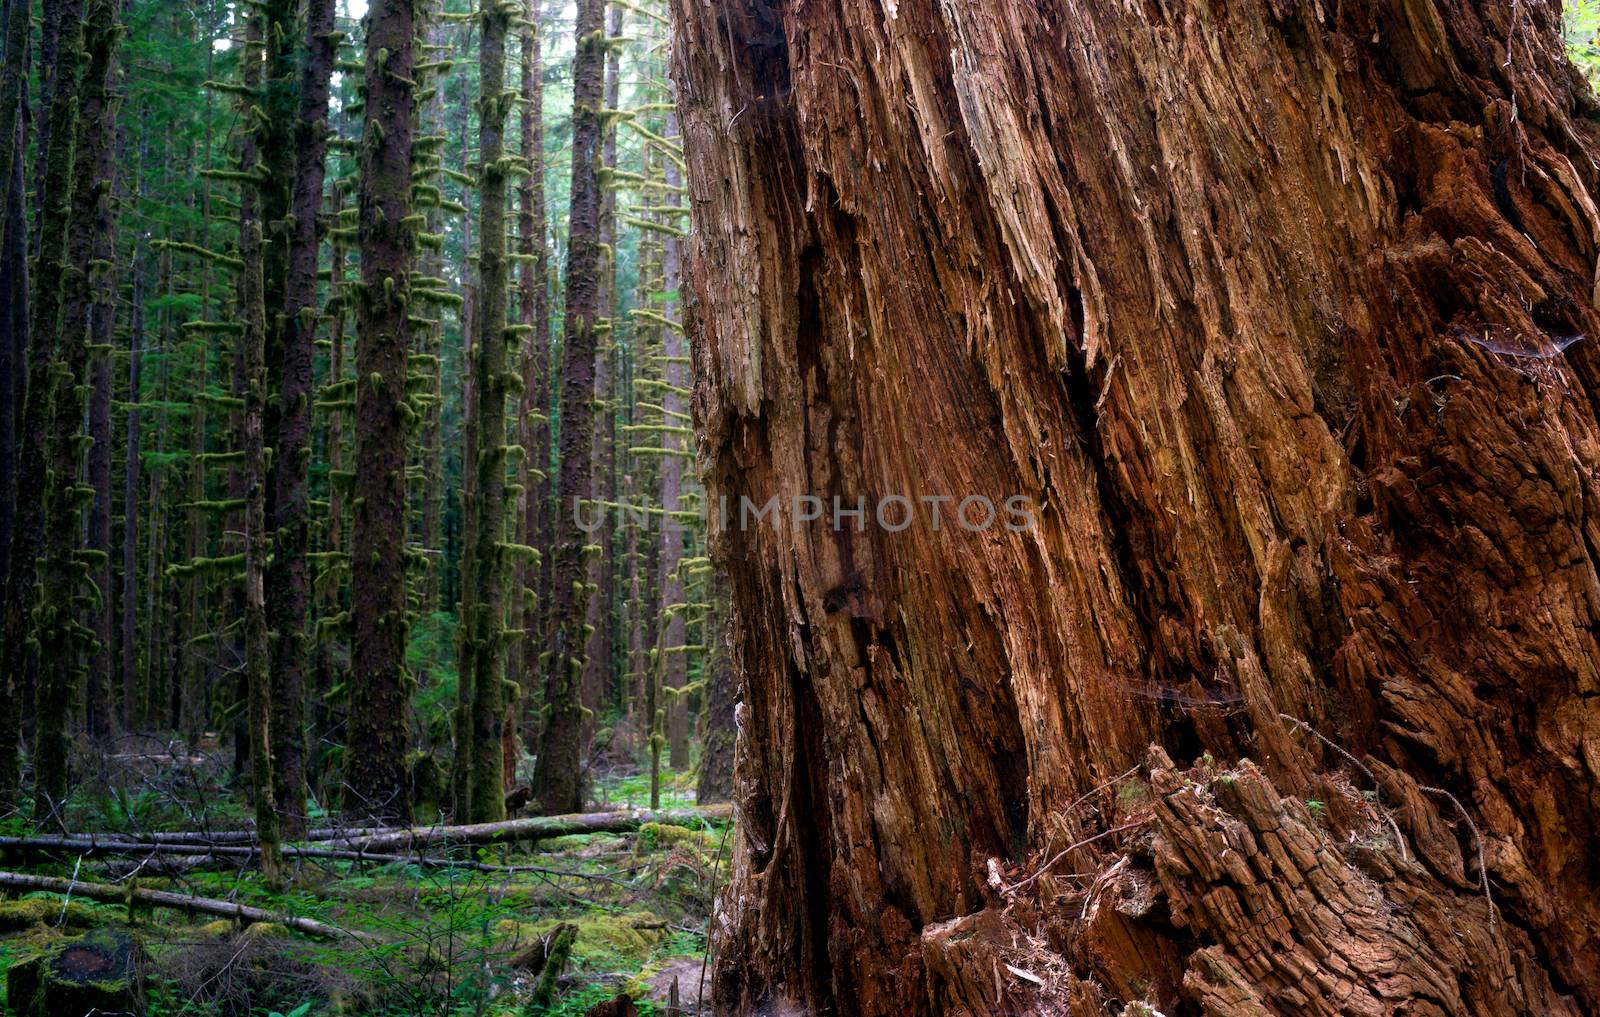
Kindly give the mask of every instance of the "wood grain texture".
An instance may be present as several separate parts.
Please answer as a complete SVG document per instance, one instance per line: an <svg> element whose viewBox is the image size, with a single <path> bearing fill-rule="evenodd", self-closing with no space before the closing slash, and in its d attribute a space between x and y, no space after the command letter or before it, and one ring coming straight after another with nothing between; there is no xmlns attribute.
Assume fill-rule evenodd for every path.
<svg viewBox="0 0 1600 1017"><path fill-rule="evenodd" d="M1208 1013L1580 1013L1600 1008L1595 812L1600 764L1597 531L1596 105L1563 57L1556 4L1397 0L1350 3L1015 0L675 0L677 73L695 227L688 286L701 466L713 507L730 498L733 526L713 517L713 543L733 589L741 728L734 876L715 918L717 1001L728 1012L1025 1013L1036 985L951 944L950 923L993 910L960 943L1046 928L1052 900L999 900L985 869L996 858L1001 882L1112 824L1108 790L1074 811L1079 796L1138 763L1154 807L1140 827L1073 854L1074 871L1107 871L1125 856L1157 896L1145 919L1051 946L1080 1013L1153 953L1176 965L1144 982L1161 1005ZM737 504L805 496L1029 496L1041 509L1029 530L739 527ZM1238 775L1239 799L1196 816L1145 755L1153 743L1186 766L1207 754ZM1380 822L1367 848L1331 834L1366 798L1326 799L1333 784L1371 791L1373 773L1405 839L1404 856ZM1497 916L1491 926L1477 866L1480 847ZM1303 720L1362 767L1280 715ZM1323 802L1321 820L1291 805Z"/></svg>

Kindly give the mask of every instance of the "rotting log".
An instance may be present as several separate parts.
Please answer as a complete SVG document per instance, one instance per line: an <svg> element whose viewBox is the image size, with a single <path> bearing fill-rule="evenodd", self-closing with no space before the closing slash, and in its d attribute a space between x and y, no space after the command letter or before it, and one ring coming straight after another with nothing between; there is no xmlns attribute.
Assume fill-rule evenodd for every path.
<svg viewBox="0 0 1600 1017"><path fill-rule="evenodd" d="M686 289L699 454L712 516L712 553L730 581L741 697L733 875L713 923L718 1013L1028 1013L1040 986L984 959L990 909L1047 947L1032 973L1084 986L1069 1013L1107 1012L1093 986L1131 986L1145 956L1171 958L1178 975L1150 982L1152 1009L1211 1014L1600 1013L1600 583L1600 314L1596 308L1600 107L1564 56L1557 3L1432 0L1071 3L1066 0L901 0L879 4L673 0L676 68L694 229ZM1251 773L1237 826L1205 826L1141 857L1132 830L1075 852L1075 873L1135 869L1159 900L1091 951L1054 897L998 900L987 867L1031 873L1066 846L1114 828L1110 790L1073 812L1082 795L1143 759L1149 747ZM1318 802L1330 822L1370 794L1393 816L1355 844L1321 840L1302 815L1275 831L1278 799ZM795 524L797 496L873 507L892 494L912 499L913 526ZM1036 525L968 532L954 516L964 497L1027 498ZM740 520L742 502L782 507L782 525ZM1292 907L1260 889L1273 879L1306 893ZM1324 911L1363 909L1317 931ZM1158 785L1163 810L1188 806Z"/></svg>
<svg viewBox="0 0 1600 1017"><path fill-rule="evenodd" d="M632 832L647 824L692 827L709 822L724 822L734 817L731 805L718 805L659 810L623 809L568 815L528 817L494 823L457 826L319 828L307 833L308 843L336 843L366 851L440 844L478 844L527 839L552 838L575 834ZM253 830L231 830L227 831L155 831L144 834L83 834L62 836L0 837L0 848L41 849L54 846L66 850L110 851L113 847L187 846L204 849L228 845L252 845L256 839Z"/></svg>
<svg viewBox="0 0 1600 1017"><path fill-rule="evenodd" d="M182 911L233 919L243 924L274 923L315 938L334 940L343 939L369 941L375 938L368 934L339 928L313 919L278 913L230 901L199 897L127 885L118 886L20 873L0 872L0 888L28 892L47 892L112 904L123 904Z"/></svg>

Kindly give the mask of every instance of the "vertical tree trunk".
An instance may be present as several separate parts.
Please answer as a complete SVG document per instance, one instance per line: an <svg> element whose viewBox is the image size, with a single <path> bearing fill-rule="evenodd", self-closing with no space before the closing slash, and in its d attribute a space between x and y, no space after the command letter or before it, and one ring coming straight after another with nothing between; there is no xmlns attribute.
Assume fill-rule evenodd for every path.
<svg viewBox="0 0 1600 1017"><path fill-rule="evenodd" d="M39 88L36 107L33 219L34 235L30 249L36 256L41 249L41 238L49 201L50 176L48 162L55 115L55 84L61 77L61 31L64 24L77 32L84 8L81 0L41 0L39 44L36 59L38 70ZM53 336L44 341L53 342Z"/></svg>
<svg viewBox="0 0 1600 1017"><path fill-rule="evenodd" d="M419 463L422 469L419 543L429 557L428 567L422 580L420 611L426 615L455 605L442 605L440 598L442 574L446 566L440 553L445 481L442 425L444 408L443 369L445 327L442 313L428 326L423 352L430 361L429 394L419 427ZM433 94L422 109L419 130L426 134L436 131L443 137L446 129L444 116L446 91L445 82L441 81L432 90ZM425 277L442 278L447 270L441 245L419 255ZM430 19L426 29L426 38L430 47L447 47L444 19ZM438 234L443 228L443 213L438 202L429 202L426 207L427 233ZM430 169L443 168L443 156L430 148L423 155Z"/></svg>
<svg viewBox="0 0 1600 1017"><path fill-rule="evenodd" d="M359 209L361 280L357 290L355 503L351 546L353 643L350 707L346 744L346 813L356 818L401 819L409 817L405 773L410 681L405 664L406 630L407 439L413 414L406 400L411 268L419 222L411 214L410 189L413 124L415 2L411 0L375 0L368 9Z"/></svg>
<svg viewBox="0 0 1600 1017"><path fill-rule="evenodd" d="M266 580L270 627L276 634L271 663L275 688L273 721L276 793L285 834L293 840L305 831L305 675L309 646L306 636L309 602L307 554L310 515L309 482L316 327L318 322L317 283L319 242L318 217L321 211L328 136L327 116L331 73L340 37L334 31L334 0L308 0L306 11L306 55L300 74L298 111L294 127L294 174L290 204L283 354L275 458L276 485L271 526L274 540L272 562Z"/></svg>
<svg viewBox="0 0 1600 1017"><path fill-rule="evenodd" d="M21 379L26 375L25 345L20 342L26 310L25 285L19 288L19 274L25 273L26 243L18 243L25 197L20 170L26 148L25 122L23 118L31 1L9 0L0 5L0 51L5 55L0 70L0 189L0 297L6 304L0 312L0 393L8 402L0 413L0 603L9 569L9 552L16 510L17 429L23 403ZM0 695L7 695L6 679L0 677Z"/></svg>
<svg viewBox="0 0 1600 1017"><path fill-rule="evenodd" d="M523 0L523 27L520 38L520 104L519 133L524 171L519 187L518 244L518 321L523 327L523 393L519 411L521 443L526 451L522 461L523 507L519 541L537 550L539 559L525 569L525 585L532 595L521 611L523 653L519 673L524 709L531 708L545 644L543 623L550 589L549 576L552 569L550 483L550 395L549 258L546 236L544 143L541 13L535 0ZM531 727L523 735L532 738Z"/></svg>
<svg viewBox="0 0 1600 1017"><path fill-rule="evenodd" d="M282 880L278 814L274 794L272 739L273 688L263 574L271 542L266 527L264 416L267 398L265 272L261 217L266 204L260 189L248 183L241 188L239 223L239 269L236 280L241 326L236 354L242 399L238 448L242 456L239 470L243 501L243 547L244 563L242 625L251 786L263 874L268 885L275 888ZM277 28L264 10L251 12L244 46L241 51L242 83L248 91L262 88L263 65L270 69L273 44L265 38ZM257 122L244 132L240 160L241 171L251 172L258 164L265 125ZM264 44L268 57L257 50Z"/></svg>
<svg viewBox="0 0 1600 1017"><path fill-rule="evenodd" d="M670 513L679 512L684 460L679 454L686 444L671 430L663 430L661 446L666 450L661 462L661 504L663 511L660 562L661 625L665 627L663 645L666 656L661 671L670 766L679 771L688 768L688 725L686 696L678 691L687 683L687 658L682 648L686 642L685 588L680 569L684 547L684 525ZM664 424L674 425L688 409L683 395L688 375L683 363L686 351L677 302L668 304L662 331L662 343ZM664 288L669 294L680 290L682 283L682 240L670 233L664 241ZM681 174L671 159L665 159L665 180L670 188L681 183ZM675 138L678 133L675 115L670 117L665 137Z"/></svg>
<svg viewBox="0 0 1600 1017"><path fill-rule="evenodd" d="M8 0L5 13L5 65L0 70L0 167L7 171L0 181L5 193L0 202L0 299L5 305L0 354L9 367L0 373L0 395L7 403L0 411L0 544L0 638L22 637L13 630L13 578L23 578L13 570L13 547L18 535L19 514L28 514L21 502L21 461L29 371L30 327L24 172L26 132L23 117L31 2ZM20 778L20 746L22 675L18 666L25 666L25 652L20 646L10 651L0 648L0 810L14 806Z"/></svg>
<svg viewBox="0 0 1600 1017"><path fill-rule="evenodd" d="M58 823L68 790L69 739L86 670L83 658L95 650L93 633L78 622L81 606L94 603L89 591L90 564L81 553L83 509L94 493L81 485L84 456L83 432L88 381L87 344L92 285L111 285L104 277L111 266L93 267L94 235L101 204L110 202L109 186L97 176L115 133L114 105L107 86L117 31L112 0L88 0L80 24L74 11L63 10L60 55L52 121L66 151L55 150L47 163L50 201L71 199L64 256L59 263L59 321L50 385L52 398L45 505L46 530L41 568L42 590L34 621L40 664L37 699L38 725L33 816L39 822ZM55 216L42 219L40 275L44 276ZM74 80L82 51L82 81Z"/></svg>
<svg viewBox="0 0 1600 1017"><path fill-rule="evenodd" d="M734 870L717 925L715 993L720 1013L795 1002L810 1013L1128 1013L1135 998L1166 1014L1594 1013L1600 1006L1600 810L1600 574L1589 523L1599 498L1596 104L1563 57L1556 4L1389 0L1365 4L968 2L810 5L677 1L677 56L695 231L696 408L712 503L732 499L715 544L732 584L743 711ZM879 519L795 523L800 495L890 504ZM783 524L740 524L739 505L777 497ZM1003 506L1021 495L1032 523Z"/></svg>
<svg viewBox="0 0 1600 1017"><path fill-rule="evenodd" d="M19 127L23 122L22 117L28 70L27 56L31 18L31 0L7 0L0 8L0 33L0 50L5 56L0 65L0 141L0 180L7 181L7 189L0 201L0 210L9 213L16 196L11 193L9 186L14 166L23 160L26 149L22 142L26 137ZM0 237L9 229L9 215L0 219Z"/></svg>
<svg viewBox="0 0 1600 1017"><path fill-rule="evenodd" d="M138 565L140 460L142 455L142 417L138 405L142 392L142 366L144 339L144 267L136 241L132 267L131 300L129 330L128 395L129 408L126 422L123 485L124 524L122 537L121 638L121 661L122 725L131 729L140 719L138 697Z"/></svg>
<svg viewBox="0 0 1600 1017"><path fill-rule="evenodd" d="M582 695L586 712L580 752L587 757L605 701L612 695L616 524L616 374L618 353L616 307L616 188L613 178L617 165L617 129L614 117L606 117L602 129L599 231L602 254L597 301L605 324L597 339L594 398L597 415L594 428L593 467L595 500L606 505L594 515L600 526L589 538L599 549L589 562L589 581L597 591L588 604L587 623L589 630ZM616 110L620 100L620 54L615 46L607 46L604 110ZM621 37L623 12L621 5L610 4L605 35L612 40Z"/></svg>
<svg viewBox="0 0 1600 1017"><path fill-rule="evenodd" d="M145 305L144 261L136 234L131 270L131 297L129 313L128 408L126 424L123 486L122 581L120 603L120 652L121 724L126 729L132 729L140 719L138 699L138 583L139 485L142 451L142 416L139 406L142 395L142 364L144 343ZM137 200L145 195L144 162L149 140L147 130L141 130L139 149L131 192ZM193 426L203 436L204 417L198 410ZM198 473L204 468L194 460L190 467ZM190 559L201 557L200 550L192 550ZM204 388L203 371L199 387ZM205 317L203 299L201 317Z"/></svg>
<svg viewBox="0 0 1600 1017"><path fill-rule="evenodd" d="M707 594L708 611L704 626L706 647L703 680L706 686L705 710L701 718L702 750L696 796L697 803L702 805L730 801L733 794L736 722L737 678L730 648L730 630L725 576L718 575L709 586Z"/></svg>
<svg viewBox="0 0 1600 1017"><path fill-rule="evenodd" d="M504 818L504 774L501 735L505 716L505 589L508 565L506 468L506 405L512 377L510 351L520 332L507 326L508 273L506 251L507 180L511 160L504 155L504 122L517 93L505 89L505 48L512 8L505 0L482 0L478 16L481 35L479 50L479 284L474 322L476 334L467 360L476 396L465 425L472 437L462 466L467 479L462 498L464 538L458 694L457 787L465 793L456 810L458 822L493 822Z"/></svg>
<svg viewBox="0 0 1600 1017"><path fill-rule="evenodd" d="M86 688L87 728L97 739L110 734L116 724L115 695L112 677L116 601L112 585L112 410L113 388L112 357L118 285L113 266L117 258L116 206L118 201L116 163L125 142L116 122L116 103L108 98L106 137L97 151L96 184L107 192L95 207L91 245L92 264L100 271L99 284L92 287L88 329L91 380L88 479L93 492L88 521L87 546L91 554L91 579L98 593L98 602L89 613L97 645L90 659ZM118 77L114 60L108 72L113 90Z"/></svg>
<svg viewBox="0 0 1600 1017"><path fill-rule="evenodd" d="M176 722L182 731L196 741L209 717L211 685L210 671L200 653L187 653L183 662L186 712ZM187 497L191 505L197 506L206 498L206 467L202 458L206 448L208 408L204 400L196 398L191 419ZM185 646L202 636L208 598L202 576L197 574L184 581L185 604L182 634ZM204 557L209 547L209 530L205 513L198 506L189 511L186 539L187 556L190 561ZM202 177L198 193L199 246L209 248L211 215L211 183L209 177ZM203 258L199 262L200 320L212 320L212 260ZM205 105L201 166L211 167L213 158L212 95L208 89ZM197 390L205 391L210 365L210 345L202 335ZM213 77L215 48L207 48L207 81ZM133 701L124 699L125 724L132 724Z"/></svg>
<svg viewBox="0 0 1600 1017"><path fill-rule="evenodd" d="M577 811L582 805L581 734L584 714L581 698L587 606L591 594L585 563L590 540L580 525L580 511L594 496L592 469L594 356L603 310L598 300L602 253L599 240L601 128L605 57L604 0L578 0L573 68L573 145L560 414L560 454L549 654L545 691L545 722L534 785L546 814Z"/></svg>

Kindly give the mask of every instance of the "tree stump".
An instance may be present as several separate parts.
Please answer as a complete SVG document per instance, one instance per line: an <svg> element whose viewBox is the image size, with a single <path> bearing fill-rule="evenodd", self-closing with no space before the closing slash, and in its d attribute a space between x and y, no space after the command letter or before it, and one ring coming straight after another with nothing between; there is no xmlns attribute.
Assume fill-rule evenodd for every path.
<svg viewBox="0 0 1600 1017"><path fill-rule="evenodd" d="M144 952L137 940L123 930L100 929L79 937L62 939L37 954L12 966L7 973L7 995L12 1011L20 1017L77 1017L92 1013L142 1013Z"/></svg>

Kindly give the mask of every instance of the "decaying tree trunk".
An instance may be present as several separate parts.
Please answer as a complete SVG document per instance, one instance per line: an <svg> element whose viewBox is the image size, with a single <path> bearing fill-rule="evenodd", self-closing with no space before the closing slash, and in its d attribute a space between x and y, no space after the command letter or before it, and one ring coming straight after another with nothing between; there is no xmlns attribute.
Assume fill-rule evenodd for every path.
<svg viewBox="0 0 1600 1017"><path fill-rule="evenodd" d="M1556 4L1404 0L1336 4L961 0L823 4L676 0L677 61L696 230L692 271L696 409L717 554L732 584L742 704L734 871L717 922L715 999L729 1013L795 1004L815 1013L1103 1013L1138 998L1166 1014L1575 1014L1600 1010L1600 826L1600 531L1600 387L1596 105L1563 57ZM795 495L868 501L868 519L793 523ZM1033 527L987 526L975 497L1029 499ZM777 495L783 521L741 522L741 497L760 507Z"/></svg>

